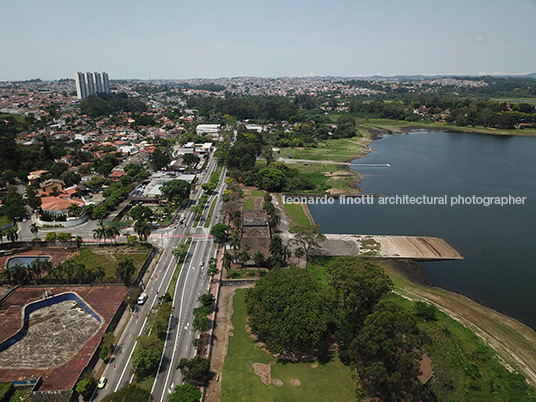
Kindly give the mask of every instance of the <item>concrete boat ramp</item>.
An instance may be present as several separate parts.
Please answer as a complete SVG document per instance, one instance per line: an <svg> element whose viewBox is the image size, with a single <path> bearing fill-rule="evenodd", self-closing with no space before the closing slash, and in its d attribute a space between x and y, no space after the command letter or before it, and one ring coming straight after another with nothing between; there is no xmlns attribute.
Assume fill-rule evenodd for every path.
<svg viewBox="0 0 536 402"><path fill-rule="evenodd" d="M336 256L351 256L374 259L374 258L391 259L408 259L424 261L443 260L454 260L463 259L463 256L443 239L436 237L408 236L359 235L326 234L326 239L319 250L312 250L310 255Z"/></svg>

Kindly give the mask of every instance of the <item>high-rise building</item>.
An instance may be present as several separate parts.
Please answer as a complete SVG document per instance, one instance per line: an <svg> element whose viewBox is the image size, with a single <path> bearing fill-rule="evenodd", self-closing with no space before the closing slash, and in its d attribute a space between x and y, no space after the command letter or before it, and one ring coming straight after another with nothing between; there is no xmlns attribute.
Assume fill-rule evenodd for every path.
<svg viewBox="0 0 536 402"><path fill-rule="evenodd" d="M100 73L96 73L86 72L87 73L78 72L75 77L76 86L77 92L77 97L80 99L84 99L91 95L99 93L109 93L109 81L107 72Z"/></svg>

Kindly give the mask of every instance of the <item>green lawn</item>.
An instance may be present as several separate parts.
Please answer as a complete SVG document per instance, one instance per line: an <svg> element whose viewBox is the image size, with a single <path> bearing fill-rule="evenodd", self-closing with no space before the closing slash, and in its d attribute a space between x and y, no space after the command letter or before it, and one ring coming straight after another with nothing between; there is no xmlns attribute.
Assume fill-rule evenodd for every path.
<svg viewBox="0 0 536 402"><path fill-rule="evenodd" d="M251 192L251 196L253 196L264 197L265 193L265 191L261 190L252 190Z"/></svg>
<svg viewBox="0 0 536 402"><path fill-rule="evenodd" d="M93 252L91 248L83 248L76 256L72 257L75 261L83 263L88 268L93 269L100 265L102 265L106 270L106 278L116 278L115 270L119 262L129 258L133 260L136 267L136 273L132 276L136 276L150 252L150 248L145 246L139 245L139 253L133 254L112 253L113 260L104 255Z"/></svg>
<svg viewBox="0 0 536 402"><path fill-rule="evenodd" d="M353 137L355 138L339 139L334 139L320 142L316 147L297 147L299 148L290 147L280 148L280 154L275 155L278 157L287 158L289 153L293 156L293 159L326 160L337 162L348 162L359 157L364 155L366 150L361 137Z"/></svg>
<svg viewBox="0 0 536 402"><path fill-rule="evenodd" d="M309 219L305 213L301 204L284 204L287 213L295 224L306 226L310 225Z"/></svg>
<svg viewBox="0 0 536 402"><path fill-rule="evenodd" d="M253 211L254 209L254 199L252 198L248 198L244 199L244 210L249 211Z"/></svg>
<svg viewBox="0 0 536 402"><path fill-rule="evenodd" d="M222 401L303 401L307 400L322 401L352 401L356 399L355 392L355 385L350 368L346 367L337 359L324 365L320 365L316 368L312 368L310 363L278 363L276 359L256 346L246 330L245 325L246 315L244 298L246 289L238 289L234 297L232 322L234 327L223 369L222 382ZM284 385L278 388L273 385L264 385L259 377L253 371L252 364L257 363L272 364L271 368L272 378L278 378L282 380ZM297 379L301 382L301 386L294 386L290 384L290 379Z"/></svg>

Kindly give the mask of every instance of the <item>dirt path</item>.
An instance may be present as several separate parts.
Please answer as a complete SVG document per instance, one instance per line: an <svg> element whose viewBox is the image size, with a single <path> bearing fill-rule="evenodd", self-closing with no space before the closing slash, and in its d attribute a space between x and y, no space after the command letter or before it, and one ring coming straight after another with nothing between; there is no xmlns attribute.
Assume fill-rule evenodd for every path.
<svg viewBox="0 0 536 402"><path fill-rule="evenodd" d="M221 401L221 392L222 374L224 361L227 354L230 333L234 329L232 325L231 319L234 311L233 306L233 299L236 289L252 287L251 285L233 287L227 286L221 286L218 305L218 311L214 333L213 347L211 359L211 371L216 374L214 378L210 383L206 390L205 397L205 402L217 402Z"/></svg>
<svg viewBox="0 0 536 402"><path fill-rule="evenodd" d="M411 281L419 278L409 278L413 275L408 274L408 269L414 269L405 263L399 264L392 262L381 262L388 274L395 276L403 281L398 286L400 295L413 299L421 300L431 303L473 331L490 346L494 349L507 365L517 370L532 386L536 387L536 332L530 328L514 319L481 305L462 295L431 286L427 286L423 283L417 284Z"/></svg>

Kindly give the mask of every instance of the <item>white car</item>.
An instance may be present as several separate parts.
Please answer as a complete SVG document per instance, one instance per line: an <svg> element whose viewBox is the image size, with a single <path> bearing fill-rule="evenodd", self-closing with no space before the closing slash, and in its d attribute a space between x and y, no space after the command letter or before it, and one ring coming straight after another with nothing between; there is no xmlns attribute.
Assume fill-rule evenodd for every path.
<svg viewBox="0 0 536 402"><path fill-rule="evenodd" d="M204 261L201 261L200 264L201 267L204 266Z"/></svg>

